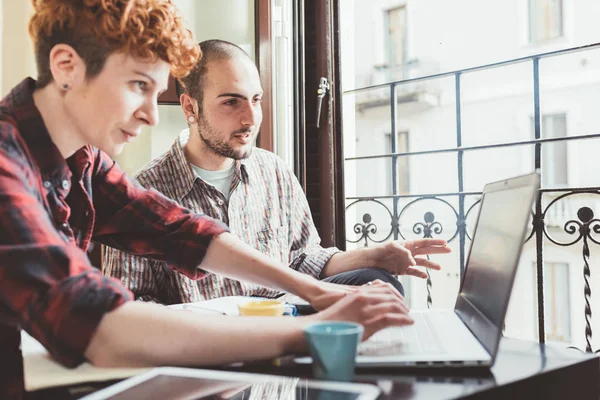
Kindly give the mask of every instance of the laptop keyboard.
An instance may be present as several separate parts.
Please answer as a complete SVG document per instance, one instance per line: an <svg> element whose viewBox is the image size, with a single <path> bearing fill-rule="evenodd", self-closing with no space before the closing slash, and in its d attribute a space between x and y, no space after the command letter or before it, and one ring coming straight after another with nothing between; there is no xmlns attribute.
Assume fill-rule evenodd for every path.
<svg viewBox="0 0 600 400"><path fill-rule="evenodd" d="M443 354L445 351L433 326L427 314L420 313L412 315L415 324L408 326L387 328L378 332L366 341L360 344L358 350L359 355L372 356L387 356L401 354L426 354L430 353Z"/></svg>

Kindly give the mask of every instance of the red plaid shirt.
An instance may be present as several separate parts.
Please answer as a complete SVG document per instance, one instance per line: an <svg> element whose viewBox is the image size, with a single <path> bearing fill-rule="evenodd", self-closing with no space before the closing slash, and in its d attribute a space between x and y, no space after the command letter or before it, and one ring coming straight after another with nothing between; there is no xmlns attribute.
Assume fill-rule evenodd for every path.
<svg viewBox="0 0 600 400"><path fill-rule="evenodd" d="M185 209L153 190L147 191L129 179L106 154L89 146L83 147L66 161L51 140L32 98L35 81L27 78L0 102L0 338L6 338L0 345L0 355L14 352L20 328L24 329L44 345L57 360L67 366L75 366L84 360L83 354L103 315L132 298L132 294L116 280L104 276L91 265L85 251L92 240L139 255L167 262L171 268L197 280L205 275L198 267L212 238L228 229L223 223Z"/></svg>

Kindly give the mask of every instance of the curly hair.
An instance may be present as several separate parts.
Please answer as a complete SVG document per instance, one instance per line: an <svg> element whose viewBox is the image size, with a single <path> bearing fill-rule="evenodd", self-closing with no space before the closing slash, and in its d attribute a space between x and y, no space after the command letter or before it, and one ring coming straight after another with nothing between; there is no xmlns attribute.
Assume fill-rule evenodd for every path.
<svg viewBox="0 0 600 400"><path fill-rule="evenodd" d="M72 46L86 64L86 79L92 79L100 73L108 56L116 52L123 52L139 59L154 61L160 59L170 64L173 77L183 77L189 73L201 56L200 48L194 41L191 31L185 27L183 22L171 0L32 0L34 13L29 22L29 31L34 43L38 76L37 87L42 89L52 81L49 63L50 50L57 44L62 43Z"/></svg>

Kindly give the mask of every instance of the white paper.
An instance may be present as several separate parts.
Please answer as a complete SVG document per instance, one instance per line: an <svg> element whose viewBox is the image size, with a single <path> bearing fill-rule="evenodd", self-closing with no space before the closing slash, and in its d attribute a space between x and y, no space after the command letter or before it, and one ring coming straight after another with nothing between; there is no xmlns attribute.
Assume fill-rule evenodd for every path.
<svg viewBox="0 0 600 400"><path fill-rule="evenodd" d="M260 297L238 296L226 296L218 298L197 302L172 305L167 306L172 309L191 311L207 314L221 314L235 316L239 316L239 312L238 305L250 300L264 299ZM277 299L278 301L297 304L308 303L296 296L287 294Z"/></svg>
<svg viewBox="0 0 600 400"><path fill-rule="evenodd" d="M250 300L256 300L256 297L240 296L227 296L225 297L218 298L197 302L172 305L167 306L172 309L191 311L206 314L221 314L235 316L239 316L239 312L238 305Z"/></svg>

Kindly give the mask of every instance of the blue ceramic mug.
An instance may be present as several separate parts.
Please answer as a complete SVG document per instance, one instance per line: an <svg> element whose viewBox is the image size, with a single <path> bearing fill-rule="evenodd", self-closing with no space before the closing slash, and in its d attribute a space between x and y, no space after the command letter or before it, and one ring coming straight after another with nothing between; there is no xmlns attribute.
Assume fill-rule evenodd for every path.
<svg viewBox="0 0 600 400"><path fill-rule="evenodd" d="M313 360L313 373L316 378L328 380L347 381L351 381L354 375L354 371L358 345L361 341L364 329L362 325L350 322L327 321L312 324L304 328L304 334L306 338L311 356Z"/></svg>

